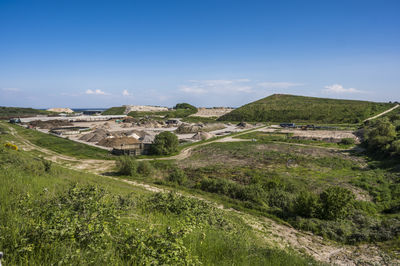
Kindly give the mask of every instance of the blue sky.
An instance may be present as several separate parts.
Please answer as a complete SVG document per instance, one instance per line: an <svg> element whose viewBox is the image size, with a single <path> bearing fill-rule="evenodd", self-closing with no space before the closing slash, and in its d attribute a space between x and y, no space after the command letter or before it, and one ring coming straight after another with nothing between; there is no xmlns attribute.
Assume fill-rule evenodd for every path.
<svg viewBox="0 0 400 266"><path fill-rule="evenodd" d="M0 0L0 105L43 108L52 107L106 107L130 104L171 106L178 102L188 102L198 106L237 106L276 93L284 93L333 98L358 99L378 101L400 101L400 1L375 0L261 1L206 0L158 1L147 0L139 1L62 0L40 1Z"/></svg>

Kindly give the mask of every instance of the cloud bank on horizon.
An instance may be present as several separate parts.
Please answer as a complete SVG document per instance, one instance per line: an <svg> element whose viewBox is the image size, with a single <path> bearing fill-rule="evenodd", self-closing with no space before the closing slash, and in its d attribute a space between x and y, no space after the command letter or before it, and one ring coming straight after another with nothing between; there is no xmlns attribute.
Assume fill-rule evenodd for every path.
<svg viewBox="0 0 400 266"><path fill-rule="evenodd" d="M345 97L351 95L358 97L358 95L369 93L365 91L352 88L346 88L340 84L327 85L313 92L305 93L300 93L309 85L298 82L276 81L267 81L253 80L245 78L240 78L236 79L218 79L196 80L189 80L178 86L173 90L164 91L152 89L120 89L110 88L109 90L101 89L88 89L76 92L66 91L50 96L56 98L61 97L65 100L64 104L58 105L64 107L105 107L116 106L124 104L135 104L139 105L144 104L153 105L172 106L179 102L183 101L192 103L198 106L230 106L237 107L247 103L275 93L305 95L314 96L320 92L322 96ZM11 96L27 97L29 99L33 99L29 92L19 88L1 88L0 93L6 97ZM51 104L43 102L40 107L47 107ZM75 106L70 103L77 103L82 105ZM95 101L95 105L91 104Z"/></svg>

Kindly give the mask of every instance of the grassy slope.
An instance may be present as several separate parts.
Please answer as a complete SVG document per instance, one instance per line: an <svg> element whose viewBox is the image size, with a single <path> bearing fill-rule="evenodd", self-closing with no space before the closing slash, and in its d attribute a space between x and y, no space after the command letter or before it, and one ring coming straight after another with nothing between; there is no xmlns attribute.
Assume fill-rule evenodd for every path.
<svg viewBox="0 0 400 266"><path fill-rule="evenodd" d="M370 167L366 167L363 159L356 156L350 156L320 148L293 146L289 144L280 144L266 141L261 144L257 142L227 143L217 143L201 147L192 153L191 157L179 163L188 175L188 181L185 186L210 192L230 198L232 203L236 202L242 208L249 208L264 214L275 215L289 222L296 227L304 230L308 230L339 242L352 243L360 241L382 241L398 251L398 229L400 225L400 214L396 208L400 199L398 193L400 186L397 181L400 176L398 170L380 168L376 162L371 162ZM305 191L317 194L327 187L337 185L348 188L358 195L359 200L356 201L354 214L340 221L331 221L305 218L291 214L290 208L295 203L296 197ZM260 197L260 187L265 195ZM364 224L360 225L358 219L364 220ZM245 192L254 189L254 193ZM391 239L395 242L385 242Z"/></svg>
<svg viewBox="0 0 400 266"><path fill-rule="evenodd" d="M154 198L151 193L108 178L66 169L53 164L47 171L42 162L29 152L21 151L14 151L2 148L5 141L14 138L9 134L0 134L0 178L2 182L0 189L0 250L6 253L3 262L11 265L28 264L32 265L55 264L100 264L123 265L157 263L181 264L190 259L208 265L313 265L311 260L265 246L261 240L236 216L213 208L208 204L199 203L198 200L178 197L173 201L163 197ZM97 202L90 197L86 197L88 184L91 192L95 188L105 189L105 194L101 191L94 194L95 198L100 196L101 201ZM161 212L161 208L168 207L171 211ZM187 209L186 204L193 204L194 208ZM149 199L157 208L150 208ZM116 223L107 223L107 219L113 219ZM215 223L215 216L222 222ZM71 184L78 184L70 190ZM113 216L107 214L110 210ZM112 232L112 237L107 236Z"/></svg>
<svg viewBox="0 0 400 266"><path fill-rule="evenodd" d="M232 121L285 122L302 122L325 123L358 123L369 117L370 117L386 110L395 104L383 103L378 103L363 101L330 99L299 96L278 94L273 95L245 105L219 118L218 120L225 121Z"/></svg>
<svg viewBox="0 0 400 266"><path fill-rule="evenodd" d="M102 115L123 115L125 111L126 108L124 107L112 107L102 112Z"/></svg>
<svg viewBox="0 0 400 266"><path fill-rule="evenodd" d="M14 117L23 117L35 115L43 115L52 114L52 112L44 111L46 110L41 110L30 108L9 107L8 107L0 107L0 118L5 118L3 119Z"/></svg>
<svg viewBox="0 0 400 266"><path fill-rule="evenodd" d="M26 129L16 125L11 125L18 133L22 137L28 140L34 144L48 149L62 154L75 157L81 159L112 159L115 157L106 150L88 145L63 138L47 134L34 130Z"/></svg>

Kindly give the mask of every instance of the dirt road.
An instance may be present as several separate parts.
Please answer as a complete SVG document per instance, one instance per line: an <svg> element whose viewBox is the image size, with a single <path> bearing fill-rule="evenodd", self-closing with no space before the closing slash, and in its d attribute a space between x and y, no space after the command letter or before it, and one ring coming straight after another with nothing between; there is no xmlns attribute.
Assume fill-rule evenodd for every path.
<svg viewBox="0 0 400 266"><path fill-rule="evenodd" d="M370 120L372 120L379 117L384 115L398 108L400 105L397 104L397 105L392 108L389 109L379 114L369 118L365 119L363 122Z"/></svg>

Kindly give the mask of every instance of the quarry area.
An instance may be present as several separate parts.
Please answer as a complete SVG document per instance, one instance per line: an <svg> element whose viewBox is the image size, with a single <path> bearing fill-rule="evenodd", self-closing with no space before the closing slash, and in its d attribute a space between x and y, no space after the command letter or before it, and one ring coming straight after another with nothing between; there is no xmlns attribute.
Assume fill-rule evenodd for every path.
<svg viewBox="0 0 400 266"><path fill-rule="evenodd" d="M135 144L152 144L156 135L164 131L169 131L175 133L178 137L180 143L188 143L195 142L246 130L260 125L253 125L246 123L233 124L229 123L188 123L182 122L178 119L157 120L145 118L135 118L128 116L89 116L76 119L70 119L66 117L34 117L21 119L22 125L28 128L70 139L71 140L87 144L111 151L115 148L128 147Z"/></svg>
<svg viewBox="0 0 400 266"><path fill-rule="evenodd" d="M41 117L21 118L21 122L24 127L65 138L78 142L101 148L113 152L127 150L132 151L134 155L148 154L150 146L154 141L156 135L164 131L172 132L176 134L180 143L191 143L218 137L225 136L229 134L257 128L258 131L267 133L290 134L292 138L310 140L315 140L333 143L339 143L343 138L354 139L355 143L359 143L360 141L355 132L342 130L307 130L296 128L283 128L278 125L273 125L267 126L263 123L248 123L244 122L236 123L209 122L203 123L192 123L182 122L180 118L173 119L136 118L124 115L94 115L92 116L50 117L45 116ZM225 108L217 108L205 109L198 109L203 116L214 116L228 110ZM131 106L130 111L135 110L149 110L158 111L162 107L142 106ZM229 141L238 141L230 137L223 140L224 142Z"/></svg>

